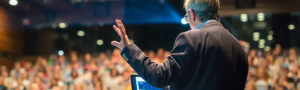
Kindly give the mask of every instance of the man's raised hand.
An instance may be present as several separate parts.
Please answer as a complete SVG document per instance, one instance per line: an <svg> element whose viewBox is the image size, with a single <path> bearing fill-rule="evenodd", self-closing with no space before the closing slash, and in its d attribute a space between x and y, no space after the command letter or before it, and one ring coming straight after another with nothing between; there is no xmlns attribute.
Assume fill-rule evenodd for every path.
<svg viewBox="0 0 300 90"><path fill-rule="evenodd" d="M121 39L120 42L114 41L111 42L112 45L122 50L124 49L124 47L131 44L129 39L128 38L127 34L126 33L125 27L122 22L121 20L117 19L115 21L116 25L113 25L113 28L117 33Z"/></svg>

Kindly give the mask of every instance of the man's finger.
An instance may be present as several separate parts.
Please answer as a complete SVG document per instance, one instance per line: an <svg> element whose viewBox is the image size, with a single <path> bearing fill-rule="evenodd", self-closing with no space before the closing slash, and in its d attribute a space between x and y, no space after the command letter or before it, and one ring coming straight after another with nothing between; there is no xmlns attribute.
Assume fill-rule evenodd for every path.
<svg viewBox="0 0 300 90"><path fill-rule="evenodd" d="M123 24L121 20L116 20L116 23L124 35L125 34L126 34L125 26Z"/></svg>
<svg viewBox="0 0 300 90"><path fill-rule="evenodd" d="M111 44L112 45L120 49L122 49L120 47L120 43L116 41L112 41Z"/></svg>
<svg viewBox="0 0 300 90"><path fill-rule="evenodd" d="M113 25L113 27L114 29L121 38L123 37L121 30L115 25Z"/></svg>

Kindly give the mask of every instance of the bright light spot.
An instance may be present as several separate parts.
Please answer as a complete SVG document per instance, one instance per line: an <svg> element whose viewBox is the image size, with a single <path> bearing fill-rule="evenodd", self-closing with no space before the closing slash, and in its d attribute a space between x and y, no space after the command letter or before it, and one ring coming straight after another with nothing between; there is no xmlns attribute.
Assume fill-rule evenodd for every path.
<svg viewBox="0 0 300 90"><path fill-rule="evenodd" d="M272 35L268 35L267 38L269 41L273 40L273 36Z"/></svg>
<svg viewBox="0 0 300 90"><path fill-rule="evenodd" d="M259 48L264 48L265 46L265 44L259 44Z"/></svg>
<svg viewBox="0 0 300 90"><path fill-rule="evenodd" d="M104 41L102 39L98 39L96 42L98 46L99 45L100 46L104 44Z"/></svg>
<svg viewBox="0 0 300 90"><path fill-rule="evenodd" d="M260 39L259 42L259 48L264 48L265 46L265 40L264 39Z"/></svg>
<svg viewBox="0 0 300 90"><path fill-rule="evenodd" d="M67 25L65 22L61 22L60 24L59 22L59 28L64 29L68 26Z"/></svg>
<svg viewBox="0 0 300 90"><path fill-rule="evenodd" d="M255 41L257 41L261 38L257 37L253 37L254 42Z"/></svg>
<svg viewBox="0 0 300 90"><path fill-rule="evenodd" d="M248 20L248 15L246 14L241 14L240 17L242 22L247 22Z"/></svg>
<svg viewBox="0 0 300 90"><path fill-rule="evenodd" d="M288 26L289 30L294 30L295 29L295 25L291 24Z"/></svg>
<svg viewBox="0 0 300 90"><path fill-rule="evenodd" d="M254 32L253 35L253 39L254 41L258 41L260 38L260 33L258 32Z"/></svg>
<svg viewBox="0 0 300 90"><path fill-rule="evenodd" d="M60 56L64 55L64 51L63 50L59 50L58 53L59 57Z"/></svg>
<svg viewBox="0 0 300 90"><path fill-rule="evenodd" d="M9 0L9 4L12 6L14 6L18 5L18 1L16 0Z"/></svg>
<svg viewBox="0 0 300 90"><path fill-rule="evenodd" d="M183 24L188 24L188 22L186 22L186 21L183 17L181 20L182 25Z"/></svg>
<svg viewBox="0 0 300 90"><path fill-rule="evenodd" d="M263 39L260 39L259 42L260 43L264 43L267 42Z"/></svg>
<svg viewBox="0 0 300 90"><path fill-rule="evenodd" d="M260 33L258 32L254 32L253 35L255 37L259 37L260 35Z"/></svg>
<svg viewBox="0 0 300 90"><path fill-rule="evenodd" d="M271 47L269 46L265 46L264 50L267 51L271 51Z"/></svg>
<svg viewBox="0 0 300 90"><path fill-rule="evenodd" d="M77 33L78 36L81 37L85 36L85 32L81 30L80 29Z"/></svg>
<svg viewBox="0 0 300 90"><path fill-rule="evenodd" d="M263 13L258 13L257 16L257 20L260 21L264 21L265 19L265 14Z"/></svg>
<svg viewBox="0 0 300 90"><path fill-rule="evenodd" d="M261 44L264 44L266 42L264 41L266 40L263 39L259 40L260 45Z"/></svg>

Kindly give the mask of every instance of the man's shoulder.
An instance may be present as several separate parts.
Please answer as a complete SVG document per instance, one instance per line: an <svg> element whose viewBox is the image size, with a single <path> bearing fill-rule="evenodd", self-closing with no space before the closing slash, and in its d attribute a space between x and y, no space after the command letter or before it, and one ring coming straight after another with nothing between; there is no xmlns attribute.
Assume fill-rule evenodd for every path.
<svg viewBox="0 0 300 90"><path fill-rule="evenodd" d="M206 36L207 32L206 30L194 29L196 30L190 30L183 32L182 32L177 36L183 36L184 38L193 40L198 38L202 38Z"/></svg>
<svg viewBox="0 0 300 90"><path fill-rule="evenodd" d="M180 43L184 43L189 46L192 47L196 47L196 45L202 42L203 42L204 38L206 35L205 36L206 31L194 30L190 30L183 32L179 33L175 42Z"/></svg>

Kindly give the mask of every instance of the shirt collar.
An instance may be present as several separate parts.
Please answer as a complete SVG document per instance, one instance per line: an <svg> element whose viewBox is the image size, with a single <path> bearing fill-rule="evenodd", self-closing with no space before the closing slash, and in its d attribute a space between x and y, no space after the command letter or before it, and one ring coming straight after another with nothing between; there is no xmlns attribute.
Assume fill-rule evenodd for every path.
<svg viewBox="0 0 300 90"><path fill-rule="evenodd" d="M199 25L196 29L200 29L201 28L206 24L212 21L216 21L214 20L208 20L204 22Z"/></svg>

